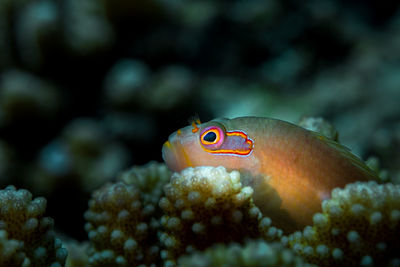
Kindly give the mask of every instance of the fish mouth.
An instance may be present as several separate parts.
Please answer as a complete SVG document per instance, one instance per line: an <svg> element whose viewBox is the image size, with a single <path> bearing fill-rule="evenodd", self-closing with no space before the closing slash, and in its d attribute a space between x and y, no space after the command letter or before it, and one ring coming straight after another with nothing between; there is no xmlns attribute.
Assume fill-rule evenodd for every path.
<svg viewBox="0 0 400 267"><path fill-rule="evenodd" d="M171 134L168 139L163 145L162 150L162 156L164 161L167 165L169 169L173 171L178 172L185 168L193 166L192 158L186 146L189 146L193 137L191 135L191 130L188 135L188 130L184 128L177 131Z"/></svg>
<svg viewBox="0 0 400 267"><path fill-rule="evenodd" d="M162 157L164 161L170 170L175 171L179 171L179 157L178 152L174 144L174 140L175 138L171 135L167 141L163 144L162 151Z"/></svg>

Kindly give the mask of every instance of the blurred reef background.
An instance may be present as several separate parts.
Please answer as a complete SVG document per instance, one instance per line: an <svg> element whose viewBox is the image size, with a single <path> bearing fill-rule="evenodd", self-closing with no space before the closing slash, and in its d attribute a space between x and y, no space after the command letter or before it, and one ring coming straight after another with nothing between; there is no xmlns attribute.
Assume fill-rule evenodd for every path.
<svg viewBox="0 0 400 267"><path fill-rule="evenodd" d="M249 115L268 116L297 123L303 116L323 117L339 131L339 141L363 158L375 156L373 164L379 164L394 181L400 181L400 2L393 1L295 0L207 1L152 0L0 0L0 190L10 185L29 190L34 197L42 196L47 199L47 215L54 219L56 232L79 241L86 240L84 212L93 191L116 178L123 171L134 165L142 165L152 160L162 162L161 146L172 132L188 124L188 120L197 114L203 122L218 117L233 117Z"/></svg>

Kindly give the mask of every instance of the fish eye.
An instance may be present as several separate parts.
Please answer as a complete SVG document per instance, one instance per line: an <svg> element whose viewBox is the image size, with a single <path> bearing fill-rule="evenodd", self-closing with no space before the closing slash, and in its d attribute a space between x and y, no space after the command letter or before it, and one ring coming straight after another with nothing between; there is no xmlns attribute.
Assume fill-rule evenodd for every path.
<svg viewBox="0 0 400 267"><path fill-rule="evenodd" d="M205 130L201 135L201 140L202 144L206 145L210 145L218 143L220 139L221 133L220 134L220 129L215 127L210 127L210 128Z"/></svg>
<svg viewBox="0 0 400 267"><path fill-rule="evenodd" d="M202 130L200 136L200 143L204 146L210 149L216 149L221 146L224 140L224 135L225 135L224 131L221 127L215 126L211 126Z"/></svg>
<svg viewBox="0 0 400 267"><path fill-rule="evenodd" d="M203 138L204 141L210 142L214 142L216 140L217 136L215 132L211 131L209 132L207 132L205 136Z"/></svg>

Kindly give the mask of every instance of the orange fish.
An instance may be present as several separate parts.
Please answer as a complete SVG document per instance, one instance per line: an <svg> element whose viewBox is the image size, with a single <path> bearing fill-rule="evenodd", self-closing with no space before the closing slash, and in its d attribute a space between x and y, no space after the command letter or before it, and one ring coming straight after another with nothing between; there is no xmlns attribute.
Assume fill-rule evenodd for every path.
<svg viewBox="0 0 400 267"><path fill-rule="evenodd" d="M242 117L233 119L218 119L205 123L193 122L191 126L185 127L170 135L169 139L163 146L162 152L164 160L170 169L178 172L187 167L206 166L223 166L229 170L240 170L243 184L251 186L254 191L253 198L255 203L265 215L270 217L275 224L287 231L297 230L312 223L312 218L315 213L321 211L321 201L330 197L331 189L338 187L343 187L348 183L361 180L368 180L376 178L376 174L346 148L338 143L319 134L305 129L290 123L275 119L258 117Z"/></svg>

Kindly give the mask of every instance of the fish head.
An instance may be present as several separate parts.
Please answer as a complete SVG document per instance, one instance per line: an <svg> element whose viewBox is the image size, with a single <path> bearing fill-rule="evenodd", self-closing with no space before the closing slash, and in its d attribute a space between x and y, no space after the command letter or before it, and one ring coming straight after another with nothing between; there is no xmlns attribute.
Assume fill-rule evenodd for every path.
<svg viewBox="0 0 400 267"><path fill-rule="evenodd" d="M163 146L162 151L163 158L169 168L174 171L179 171L187 167L204 166L222 166L233 169L240 167L240 158L251 156L254 146L254 141L244 132L240 130L231 130L227 129L228 121L220 119L211 121L206 123L194 122L189 126L182 128L171 134Z"/></svg>

